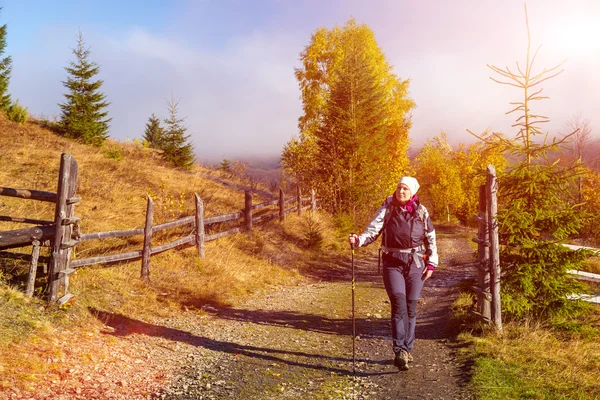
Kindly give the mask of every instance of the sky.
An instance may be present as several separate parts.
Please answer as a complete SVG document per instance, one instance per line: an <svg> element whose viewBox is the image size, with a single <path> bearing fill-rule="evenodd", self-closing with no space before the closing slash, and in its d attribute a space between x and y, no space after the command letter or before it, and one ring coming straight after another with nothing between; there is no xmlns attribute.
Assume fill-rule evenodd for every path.
<svg viewBox="0 0 600 400"><path fill-rule="evenodd" d="M411 146L414 150L444 131L452 145L476 141L467 129L479 134L488 129L515 137L514 114L506 115L511 102L524 98L521 90L492 82L490 76L498 77L485 65L516 69L516 62L524 66L527 47L524 2L511 0L261 0L56 0L1 0L0 24L7 24L7 54L13 62L9 93L35 116L53 119L61 114L58 104L64 102L66 67L73 60L78 30L82 33L92 61L100 64L100 73L95 77L104 81L102 88L109 103L110 137L120 141L141 139L149 116L153 113L162 118L168 117L167 100L176 100L199 161L209 164L229 160L279 156L285 144L298 134L297 122L302 113L300 90L293 70L301 66L299 56L317 28L342 26L351 18L372 28L378 43L398 78L410 80L409 95L418 106L412 111ZM533 111L551 118L543 128L553 136L565 132L568 120L587 120L596 136L600 130L600 2L596 0L529 0L527 4L533 51L541 45L533 70L540 72L566 60L562 74L540 85L548 99L533 104Z"/></svg>

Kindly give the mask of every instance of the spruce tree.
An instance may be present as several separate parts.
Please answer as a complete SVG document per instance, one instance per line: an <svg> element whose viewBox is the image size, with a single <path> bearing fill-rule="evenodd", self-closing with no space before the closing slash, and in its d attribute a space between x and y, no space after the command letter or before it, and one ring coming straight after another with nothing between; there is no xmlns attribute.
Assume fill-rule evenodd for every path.
<svg viewBox="0 0 600 400"><path fill-rule="evenodd" d="M162 149L163 144L164 140L164 136L165 132L163 128L160 124L160 119L153 113L148 119L143 137L143 141L148 144L149 147L155 149Z"/></svg>
<svg viewBox="0 0 600 400"><path fill-rule="evenodd" d="M164 131L164 140L162 144L163 158L177 167L190 170L193 165L194 161L193 149L192 144L188 142L190 135L186 135L187 128L183 124L184 119L178 117L178 107L179 101L175 101L171 95L171 101L167 100L169 116L167 119L164 119L165 126Z"/></svg>
<svg viewBox="0 0 600 400"><path fill-rule="evenodd" d="M12 60L10 56L2 57L5 51L6 45L7 26L6 24L0 27L0 110L7 111L11 104L10 94L8 92L8 88L10 79L10 75L12 68Z"/></svg>
<svg viewBox="0 0 600 400"><path fill-rule="evenodd" d="M69 91L65 96L66 102L59 105L62 110L60 125L65 136L71 138L82 141L83 143L101 146L108 136L110 118L106 118L108 114L105 110L110 103L105 101L105 95L99 91L104 81L100 80L93 81L94 76L98 74L100 70L98 64L90 60L90 49L86 48L81 32L78 32L77 45L72 51L75 56L75 61L70 61L70 66L65 68L69 75L67 79L63 84Z"/></svg>

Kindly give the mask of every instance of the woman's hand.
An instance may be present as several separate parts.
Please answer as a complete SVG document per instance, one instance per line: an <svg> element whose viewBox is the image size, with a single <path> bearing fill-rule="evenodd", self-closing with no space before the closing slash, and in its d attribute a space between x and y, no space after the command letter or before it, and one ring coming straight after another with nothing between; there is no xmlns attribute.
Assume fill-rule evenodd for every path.
<svg viewBox="0 0 600 400"><path fill-rule="evenodd" d="M430 269L430 265L427 265L424 269L423 273L422 274L422 280L425 281L431 277L433 273L433 269ZM431 267L433 267L432 265Z"/></svg>
<svg viewBox="0 0 600 400"><path fill-rule="evenodd" d="M353 249L357 247L359 242L358 237L356 234L353 233L349 235L348 240L351 247Z"/></svg>

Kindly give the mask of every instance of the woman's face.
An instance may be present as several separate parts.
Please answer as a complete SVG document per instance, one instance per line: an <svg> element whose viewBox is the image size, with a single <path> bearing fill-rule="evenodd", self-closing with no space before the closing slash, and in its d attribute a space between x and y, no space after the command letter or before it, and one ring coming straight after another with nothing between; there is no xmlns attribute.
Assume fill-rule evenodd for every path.
<svg viewBox="0 0 600 400"><path fill-rule="evenodd" d="M400 203L402 205L406 204L411 198L412 196L410 189L404 184L399 184L396 189L395 194L396 198Z"/></svg>

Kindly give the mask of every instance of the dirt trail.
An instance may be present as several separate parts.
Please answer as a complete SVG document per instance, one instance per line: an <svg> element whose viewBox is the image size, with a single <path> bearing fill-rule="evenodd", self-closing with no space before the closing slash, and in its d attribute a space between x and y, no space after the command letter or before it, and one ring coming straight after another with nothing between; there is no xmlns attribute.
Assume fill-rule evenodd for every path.
<svg viewBox="0 0 600 400"><path fill-rule="evenodd" d="M356 374L353 374L350 269L350 257L337 267L331 281L293 287L286 287L254 297L239 307L208 309L210 315L202 320L185 318L167 322L180 328L166 328L156 325L139 327L140 322L116 318L109 320L115 335L128 335L142 331L160 339L173 351L173 356L181 357L181 373L169 387L151 397L169 399L466 399L472 398L466 387L467 373L454 358L455 346L448 323L449 308L456 294L453 287L459 280L472 276L471 251L466 238L458 232L440 232L438 242L444 267L437 270L424 289L418 308L417 338L414 351L414 363L409 371L399 373L392 362L389 314L389 305L375 259L356 260L357 281L356 290L356 326L359 337L356 342Z"/></svg>

